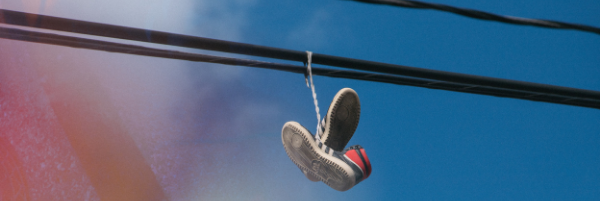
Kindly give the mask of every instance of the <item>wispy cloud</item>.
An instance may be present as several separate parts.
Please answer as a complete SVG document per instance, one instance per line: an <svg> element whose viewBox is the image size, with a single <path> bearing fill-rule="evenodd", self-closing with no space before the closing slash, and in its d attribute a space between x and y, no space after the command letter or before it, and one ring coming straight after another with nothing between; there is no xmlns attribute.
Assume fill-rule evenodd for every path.
<svg viewBox="0 0 600 201"><path fill-rule="evenodd" d="M328 38L332 37L332 33L328 33L328 29L330 18L332 17L327 10L323 9L318 9L313 13L311 18L307 19L305 22L301 23L292 30L288 36L288 41L293 44L304 44L307 46L315 48L324 46L328 44Z"/></svg>

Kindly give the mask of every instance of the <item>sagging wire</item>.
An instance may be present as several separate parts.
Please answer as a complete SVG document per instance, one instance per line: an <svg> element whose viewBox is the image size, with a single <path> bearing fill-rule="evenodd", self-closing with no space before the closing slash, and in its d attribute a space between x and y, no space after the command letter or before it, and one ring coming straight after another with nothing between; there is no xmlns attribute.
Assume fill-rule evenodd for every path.
<svg viewBox="0 0 600 201"><path fill-rule="evenodd" d="M600 28L584 25L549 20L525 18L510 16L505 16L482 11L475 10L455 7L441 4L430 3L421 1L407 0L351 0L354 1L373 4L381 4L408 8L427 9L431 9L454 13L463 16L484 20L495 21L505 23L521 25L525 25L557 29L569 29L600 34Z"/></svg>

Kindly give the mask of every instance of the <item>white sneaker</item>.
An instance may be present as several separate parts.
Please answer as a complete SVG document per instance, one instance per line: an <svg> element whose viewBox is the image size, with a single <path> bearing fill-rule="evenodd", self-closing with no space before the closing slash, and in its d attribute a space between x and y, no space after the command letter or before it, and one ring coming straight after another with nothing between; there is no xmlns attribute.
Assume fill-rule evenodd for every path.
<svg viewBox="0 0 600 201"><path fill-rule="evenodd" d="M313 135L307 129L296 122L288 122L283 126L282 133L282 142L289 157L306 175L319 180L336 190L341 191L346 191L365 179L371 174L371 167L370 162L363 148L358 145L345 150L341 152L328 148L321 143L316 141Z"/></svg>
<svg viewBox="0 0 600 201"><path fill-rule="evenodd" d="M343 88L335 95L329 107L327 114L321 122L321 127L317 132L322 143L336 151L342 151L352 137L358 125L360 117L360 101L356 92L350 88Z"/></svg>
<svg viewBox="0 0 600 201"><path fill-rule="evenodd" d="M352 88L343 88L335 95L330 105L326 116L321 121L320 127L317 131L319 137L318 141L323 142L327 146L336 151L342 151L345 147L353 135L358 125L360 114L360 102L357 94ZM305 171L302 171L308 179L314 182L321 181L314 176L309 174Z"/></svg>

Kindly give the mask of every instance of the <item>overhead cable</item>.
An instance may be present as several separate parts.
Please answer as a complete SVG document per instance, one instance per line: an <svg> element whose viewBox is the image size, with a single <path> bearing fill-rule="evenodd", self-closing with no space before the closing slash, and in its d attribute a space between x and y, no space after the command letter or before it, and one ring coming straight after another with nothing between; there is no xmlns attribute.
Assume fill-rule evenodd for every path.
<svg viewBox="0 0 600 201"><path fill-rule="evenodd" d="M120 26L63 18L0 9L0 23L76 33L160 44L240 54L286 60L304 62L306 61L305 52L250 44L192 36L158 31ZM572 97L576 99L600 99L600 92L595 91L512 80L480 76L398 65L348 58L327 55L314 53L312 57L312 63L337 67L419 78L476 86L481 86L519 91L527 91L545 94L553 94L557 96Z"/></svg>
<svg viewBox="0 0 600 201"><path fill-rule="evenodd" d="M600 34L600 28L584 25L548 20L538 19L534 19L500 15L487 12L469 9L455 7L441 4L429 3L420 1L406 0L351 0L354 1L375 4L380 4L396 6L408 8L429 9L437 10L454 13L460 15L473 18L484 20L494 21L512 24L533 26L558 29L569 29Z"/></svg>
<svg viewBox="0 0 600 201"><path fill-rule="evenodd" d="M145 56L202 62L223 64L228 65L253 67L304 74L307 68L301 66L261 61L208 55L152 48L134 45L103 41L34 31L0 27L0 38L63 46L111 52ZM521 99L577 106L600 109L600 99L582 98L522 90L514 90L484 86L473 85L435 80L371 73L333 69L319 68L312 67L312 73L316 75L378 82L421 87L469 93Z"/></svg>

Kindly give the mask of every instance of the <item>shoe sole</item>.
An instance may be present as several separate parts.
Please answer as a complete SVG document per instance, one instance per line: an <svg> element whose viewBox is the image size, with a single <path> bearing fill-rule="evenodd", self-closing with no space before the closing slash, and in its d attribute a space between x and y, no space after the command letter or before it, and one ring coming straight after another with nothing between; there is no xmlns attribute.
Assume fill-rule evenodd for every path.
<svg viewBox="0 0 600 201"><path fill-rule="evenodd" d="M344 88L337 93L329 107L331 112L328 111L325 130L321 139L324 139L324 144L337 151L342 151L352 137L357 128L360 117L360 102L357 94L352 88ZM336 133L336 135L329 135L332 133Z"/></svg>
<svg viewBox="0 0 600 201"><path fill-rule="evenodd" d="M327 154L322 150L318 148L314 138L307 129L296 122L287 122L282 129L282 142L289 158L306 174L319 179L332 188L339 191L346 191L355 185L355 181L354 174L350 166L339 159Z"/></svg>

